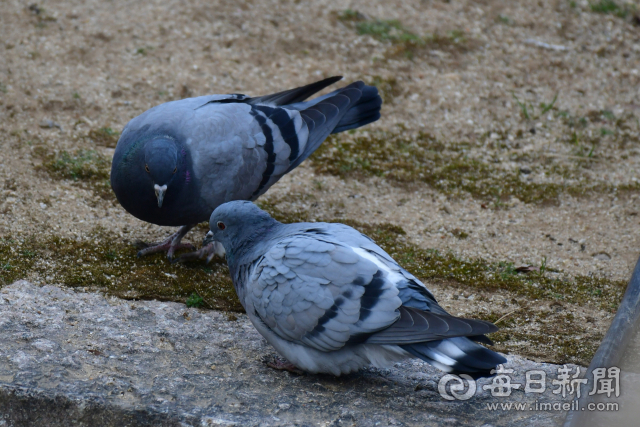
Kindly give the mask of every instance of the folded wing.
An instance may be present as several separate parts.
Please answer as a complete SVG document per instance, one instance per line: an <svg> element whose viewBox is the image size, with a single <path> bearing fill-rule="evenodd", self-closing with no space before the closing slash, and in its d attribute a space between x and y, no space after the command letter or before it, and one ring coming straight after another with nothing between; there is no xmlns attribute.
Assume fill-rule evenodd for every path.
<svg viewBox="0 0 640 427"><path fill-rule="evenodd" d="M284 240L267 252L257 265L250 280L251 286L247 291L248 309L252 306L257 316L274 332L283 339L306 345L321 351L333 351L341 348L354 337L375 332L391 326L400 316L398 309L401 305L397 289L373 263L360 257L349 248L323 236L312 228L304 232Z"/></svg>
<svg viewBox="0 0 640 427"><path fill-rule="evenodd" d="M339 242L321 227L308 228L282 241L266 253L257 264L250 277L251 288L247 290L248 300L257 317L281 338L323 351L334 351L348 344L363 343L393 345L407 345L458 337L474 337L494 332L498 329L490 322L459 318L449 315L432 300L432 305L438 308L435 312L403 305L401 288L407 281L396 264L396 272L369 256L358 247L354 248Z"/></svg>

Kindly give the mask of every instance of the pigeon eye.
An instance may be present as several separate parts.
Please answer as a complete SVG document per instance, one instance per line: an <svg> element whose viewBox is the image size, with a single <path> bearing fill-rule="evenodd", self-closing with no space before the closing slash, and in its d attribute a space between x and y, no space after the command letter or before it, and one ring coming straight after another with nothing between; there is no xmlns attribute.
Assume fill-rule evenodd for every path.
<svg viewBox="0 0 640 427"><path fill-rule="evenodd" d="M150 170L147 164L145 164L145 171L148 173L150 173Z"/></svg>
<svg viewBox="0 0 640 427"><path fill-rule="evenodd" d="M174 169L172 173L175 174L177 171L177 167L175 168Z"/></svg>
<svg viewBox="0 0 640 427"><path fill-rule="evenodd" d="M217 222L217 226L220 230L224 230L226 227L224 223L222 222Z"/></svg>

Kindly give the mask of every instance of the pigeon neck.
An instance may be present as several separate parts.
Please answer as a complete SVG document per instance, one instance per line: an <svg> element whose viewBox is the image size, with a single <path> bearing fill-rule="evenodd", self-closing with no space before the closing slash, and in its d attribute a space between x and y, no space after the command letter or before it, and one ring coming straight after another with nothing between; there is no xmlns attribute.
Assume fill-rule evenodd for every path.
<svg viewBox="0 0 640 427"><path fill-rule="evenodd" d="M232 250L227 252L227 259L230 267L237 265L245 264L244 259L246 258L252 263L256 258L252 252L257 247L256 242L263 242L270 239L280 228L283 224L269 217L264 219L262 223L256 226L245 235L239 237L230 241Z"/></svg>

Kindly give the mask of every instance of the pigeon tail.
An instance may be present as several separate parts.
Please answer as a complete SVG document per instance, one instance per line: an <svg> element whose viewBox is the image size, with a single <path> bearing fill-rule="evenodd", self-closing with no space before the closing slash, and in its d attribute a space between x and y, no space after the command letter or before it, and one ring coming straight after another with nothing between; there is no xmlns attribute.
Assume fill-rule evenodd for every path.
<svg viewBox="0 0 640 427"><path fill-rule="evenodd" d="M300 87L268 95L248 99L246 102L252 105L266 105L274 107L281 106L289 106L289 104L301 103L314 94L342 79L342 76L335 76Z"/></svg>
<svg viewBox="0 0 640 427"><path fill-rule="evenodd" d="M379 119L382 100L379 95L376 87L366 85L361 81L357 81L345 87L307 102L287 105L285 108L298 110L309 130L309 137L305 148L293 164L289 167L288 172L296 167L319 147L329 134L356 128L370 123Z"/></svg>
<svg viewBox="0 0 640 427"><path fill-rule="evenodd" d="M401 345L400 347L416 357L421 359L446 372L451 372L486 375L490 375L490 371L500 364L504 364L508 361L501 355L476 343L465 337L455 337L446 339L406 345Z"/></svg>
<svg viewBox="0 0 640 427"><path fill-rule="evenodd" d="M352 106L349 109L332 132L333 134L360 127L376 121L380 118L380 109L382 104L382 100L376 87L372 86L364 86L362 89L362 94L359 100Z"/></svg>

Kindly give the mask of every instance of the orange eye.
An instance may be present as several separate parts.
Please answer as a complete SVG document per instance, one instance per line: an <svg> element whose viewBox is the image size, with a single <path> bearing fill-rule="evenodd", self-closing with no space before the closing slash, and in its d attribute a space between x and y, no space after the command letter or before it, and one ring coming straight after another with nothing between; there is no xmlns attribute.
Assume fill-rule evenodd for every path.
<svg viewBox="0 0 640 427"><path fill-rule="evenodd" d="M145 164L145 171L148 173L150 173L150 170L147 164Z"/></svg>
<svg viewBox="0 0 640 427"><path fill-rule="evenodd" d="M175 174L177 171L177 167L175 168L174 169L172 173Z"/></svg>
<svg viewBox="0 0 640 427"><path fill-rule="evenodd" d="M220 230L224 230L226 227L224 223L222 222L217 222L217 226Z"/></svg>

